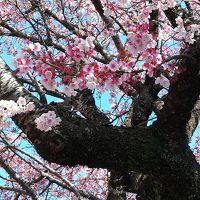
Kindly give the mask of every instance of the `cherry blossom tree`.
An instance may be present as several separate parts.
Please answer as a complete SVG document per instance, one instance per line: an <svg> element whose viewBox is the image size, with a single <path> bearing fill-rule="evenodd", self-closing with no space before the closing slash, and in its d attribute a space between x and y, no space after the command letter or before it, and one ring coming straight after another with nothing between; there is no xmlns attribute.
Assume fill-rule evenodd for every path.
<svg viewBox="0 0 200 200"><path fill-rule="evenodd" d="M0 63L0 199L87 199L96 200L100 199L117 200L133 199L144 200L193 200L200 199L200 170L198 162L200 158L199 137L196 138L196 143L193 153L188 145L198 124L200 115L200 104L199 100L200 88L200 20L200 4L198 0L88 0L0 0L0 48L2 55ZM3 56L6 54L12 56L12 66L5 63ZM105 109L105 93L109 97L108 101L109 109Z"/></svg>

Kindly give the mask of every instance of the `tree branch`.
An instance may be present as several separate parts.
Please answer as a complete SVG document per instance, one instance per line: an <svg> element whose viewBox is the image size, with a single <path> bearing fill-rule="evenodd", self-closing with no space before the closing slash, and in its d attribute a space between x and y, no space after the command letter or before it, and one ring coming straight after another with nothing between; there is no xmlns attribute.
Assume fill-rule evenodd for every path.
<svg viewBox="0 0 200 200"><path fill-rule="evenodd" d="M96 10L99 14L102 19L106 25L108 29L111 28L113 28L112 22L108 17L104 15L104 12L103 7L100 0L91 0L91 1L93 4ZM113 36L112 37L113 41L118 51L120 51L124 49L120 39L118 35L116 34Z"/></svg>
<svg viewBox="0 0 200 200"><path fill-rule="evenodd" d="M0 155L0 163L1 167L3 167L8 174L15 180L16 180L16 182L20 184L20 185L27 193L30 197L32 197L33 200L39 200L39 197L38 196L26 182L19 177L16 173L4 160Z"/></svg>
<svg viewBox="0 0 200 200"><path fill-rule="evenodd" d="M140 170L146 172L152 169L152 164L154 169L158 166L159 141L154 137L152 131L148 129L127 129L123 127L116 127L100 125L90 120L83 119L75 115L71 116L69 111L59 109L55 106L50 105L41 107L40 103L21 85L17 81L5 64L1 62L0 69L0 83L1 99L8 99L17 100L19 96L23 96L28 101L34 101L36 106L36 110L35 112L19 115L13 118L18 126L24 131L35 146L40 155L48 161L60 164L65 164L73 166L77 164L86 165L90 167L124 170ZM52 131L46 133L37 129L35 124L34 119L43 113L48 111L53 109L62 120L61 125ZM158 143L158 144L155 148L154 142ZM119 146L122 147L119 152ZM81 152L77 151L78 148ZM145 162L151 162L148 164Z"/></svg>
<svg viewBox="0 0 200 200"><path fill-rule="evenodd" d="M188 121L186 129L188 137L189 137L190 140L200 120L200 100L199 98L196 102L194 107L191 112L191 116L189 121Z"/></svg>

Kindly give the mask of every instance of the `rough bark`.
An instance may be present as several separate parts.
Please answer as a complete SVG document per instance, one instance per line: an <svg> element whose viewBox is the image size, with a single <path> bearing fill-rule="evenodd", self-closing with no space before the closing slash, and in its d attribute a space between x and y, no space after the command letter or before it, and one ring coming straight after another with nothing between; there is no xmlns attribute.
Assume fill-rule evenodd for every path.
<svg viewBox="0 0 200 200"><path fill-rule="evenodd" d="M189 121L188 121L186 129L187 133L188 136L191 141L191 138L200 120L200 97L196 102L194 107L191 112L191 116Z"/></svg>

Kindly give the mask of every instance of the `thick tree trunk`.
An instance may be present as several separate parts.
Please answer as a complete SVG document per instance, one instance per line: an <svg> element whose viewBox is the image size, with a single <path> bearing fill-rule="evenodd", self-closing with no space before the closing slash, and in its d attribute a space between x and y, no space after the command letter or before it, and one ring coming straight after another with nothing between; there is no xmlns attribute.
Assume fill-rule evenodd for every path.
<svg viewBox="0 0 200 200"><path fill-rule="evenodd" d="M191 56L191 59L184 59L179 63L180 67L183 67L184 72L179 75L176 80L172 81L169 91L169 94L165 102L165 106L153 127L156 131L155 133L163 142L162 158L164 166L168 166L172 169L164 173L159 178L154 176L158 182L158 186L155 187L160 189L156 192L160 195L158 199L200 199L199 170L199 165L195 161L194 157L188 146L188 141L191 136L191 132L187 133L187 124L190 119L192 110L198 98L200 91L200 78L199 73L200 67L199 62L200 52L199 43L193 44L183 53ZM154 199L156 195L146 195L144 199Z"/></svg>

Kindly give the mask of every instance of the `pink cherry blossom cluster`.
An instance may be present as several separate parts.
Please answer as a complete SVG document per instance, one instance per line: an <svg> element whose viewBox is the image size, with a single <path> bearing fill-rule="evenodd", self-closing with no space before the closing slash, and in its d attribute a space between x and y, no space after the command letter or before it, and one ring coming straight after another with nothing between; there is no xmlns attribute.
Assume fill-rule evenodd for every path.
<svg viewBox="0 0 200 200"><path fill-rule="evenodd" d="M198 25L192 24L186 28L185 27L179 16L176 20L178 26L174 30L170 28L171 26L164 16L163 11L167 8L171 8L177 4L172 1L153 1L151 5L146 6L141 3L140 6L143 8L140 16L135 15L134 21L129 20L126 26L128 33L125 39L125 49L115 55L113 60L111 60L107 65L94 60L94 57L98 55L98 53L95 49L95 42L99 42L98 39L90 35L84 39L82 37L83 31L73 35L62 41L65 52L63 53L58 52L53 53L52 49L45 51L38 42L34 44L29 41L26 41L28 47L23 49L20 55L15 61L15 65L19 74L25 74L32 69L36 76L39 75L42 85L49 90L53 90L57 89L63 92L68 96L76 95L77 90L82 90L86 88L92 89L96 88L100 91L111 90L115 90L123 85L131 85L131 82L144 80L146 75L153 77L156 70L161 67L160 65L163 59L169 55L169 49L167 44L162 45L162 48L166 47L165 50L158 48L156 40L158 39L163 40L163 39L168 40L175 32L177 40L185 40L188 35L191 37L186 40L190 43L194 42L194 35L198 29ZM160 9L160 19L165 21L159 25L159 32L158 36L149 32L149 21L147 20L154 9ZM121 3L113 2L109 4L104 2L106 9L114 11ZM107 30L103 24L97 26L103 30L99 33L99 38L105 39L105 34L103 37L102 33ZM115 36L115 27L113 27L111 32L108 31L107 39ZM161 77L156 77L159 81L155 82L164 86L166 82L162 82L164 75L159 76ZM137 74L137 75L130 73L138 69L143 69L143 72ZM109 52L116 52L113 44L110 44ZM182 28L187 30L183 38ZM122 13L122 18L124 19L126 15ZM91 28L88 20L88 27ZM138 55L140 60L138 62ZM127 3L132 3L128 1Z"/></svg>
<svg viewBox="0 0 200 200"><path fill-rule="evenodd" d="M200 164L200 136L199 133L195 140L194 153L196 159Z"/></svg>
<svg viewBox="0 0 200 200"><path fill-rule="evenodd" d="M61 84L65 84L63 91L69 96L76 95L76 90L81 90L87 88L91 89L98 88L99 90L114 89L118 87L123 83L131 78L138 79L125 72L130 72L136 68L137 68L134 63L136 54L141 53L145 54L145 52L154 59L154 66L147 61L144 63L144 71L147 70L149 75L153 76L153 68L160 63L161 58L158 52L153 58L153 56L149 49L153 49L155 46L155 42L152 35L148 33L148 24L140 25L136 24L134 29L138 30L136 34L131 28L130 33L127 38L127 48L128 52L125 53L126 60L122 58L120 53L117 61L112 60L108 65L103 65L102 63L94 62L92 56L97 53L93 50L94 46L94 37L88 37L84 40L74 36L74 39L67 42L65 49L66 53L58 53L55 57L51 51L44 52L38 42L34 44L30 43L26 49L23 49L22 55L14 61L20 73L26 73L32 68L34 72L37 72L41 78L41 84L49 90L55 90L59 84L56 80L57 74L61 74ZM116 73L121 69L123 73L120 75ZM30 60L30 56L32 56L32 60ZM139 75L143 77L143 74ZM95 66L95 71L93 65Z"/></svg>
<svg viewBox="0 0 200 200"><path fill-rule="evenodd" d="M1 100L0 103L0 129L3 129L9 127L10 123L6 120L11 117L17 114L33 111L35 107L33 102L29 102L27 103L25 98L21 97L18 98L17 102L10 100Z"/></svg>
<svg viewBox="0 0 200 200"><path fill-rule="evenodd" d="M163 76L156 78L155 83L158 84L162 85L164 88L168 88L170 84L169 80L165 77Z"/></svg>
<svg viewBox="0 0 200 200"><path fill-rule="evenodd" d="M65 93L67 96L76 95L76 90L82 90L86 88L92 89L96 88L101 91L106 90L115 90L121 85L130 80L140 81L143 73L138 74L140 75L131 74L131 70L138 69L134 62L134 57L132 61L128 61L132 56L129 52L125 53L126 60L120 58L118 62L113 60L108 64L104 64L96 62L92 62L87 64L82 61L77 60L77 58L70 64L70 67L64 66L65 62L68 60L69 52L65 55L59 55L54 58L51 52L47 52L43 56L41 52L33 52L28 49L24 49L22 58L18 58L14 61L17 65L19 73L25 73L29 72L32 65L32 69L40 75L43 86L49 90L53 90L58 89ZM154 48L150 48L146 49L140 49L141 55L145 61L143 65L144 73L147 71L149 76L153 76L153 73L159 63L161 63L161 57ZM62 77L61 85L64 85L63 89L60 89L56 80L58 71L62 74L61 79ZM33 61L30 61L30 52L34 59L35 65L33 65ZM78 62L83 62L80 67ZM140 38L140 41L145 41L144 39ZM119 71L123 72L120 74L116 73ZM79 51L80 47L75 50Z"/></svg>
<svg viewBox="0 0 200 200"><path fill-rule="evenodd" d="M52 130L52 128L60 124L61 120L60 117L57 117L55 112L53 111L49 111L46 113L44 113L39 117L35 119L35 124L36 122L37 127L39 130L47 132L48 131Z"/></svg>
<svg viewBox="0 0 200 200"><path fill-rule="evenodd" d="M144 24L140 25L141 24L135 24L137 25L133 28L130 28L129 33L127 37L127 48L130 53L134 56L141 52L146 50L148 48L154 48L156 44L152 36L152 34L150 34L148 28L148 24Z"/></svg>

